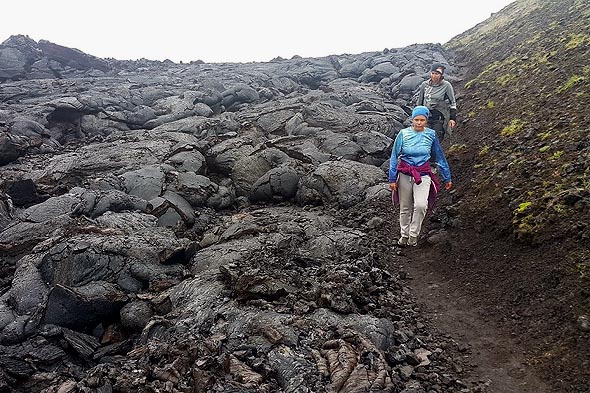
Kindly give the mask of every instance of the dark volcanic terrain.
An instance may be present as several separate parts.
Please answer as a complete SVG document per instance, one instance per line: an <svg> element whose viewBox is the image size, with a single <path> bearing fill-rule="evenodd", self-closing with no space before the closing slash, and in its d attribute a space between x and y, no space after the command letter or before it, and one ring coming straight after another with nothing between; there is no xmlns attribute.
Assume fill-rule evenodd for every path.
<svg viewBox="0 0 590 393"><path fill-rule="evenodd" d="M590 10L584 1L519 0L449 42L317 58L276 59L268 63L220 64L101 59L57 44L14 35L0 45L0 392L498 392L590 392L590 229L589 108ZM428 216L418 248L397 248L398 220L385 177L394 136L408 124L418 88L434 62L443 62L458 98L459 125L444 146L453 174L454 190L442 193L435 211Z"/></svg>

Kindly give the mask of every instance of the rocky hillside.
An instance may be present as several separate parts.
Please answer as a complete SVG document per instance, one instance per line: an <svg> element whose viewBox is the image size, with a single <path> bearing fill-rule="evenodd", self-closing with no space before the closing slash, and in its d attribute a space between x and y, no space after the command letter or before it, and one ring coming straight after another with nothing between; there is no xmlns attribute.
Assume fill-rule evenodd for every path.
<svg viewBox="0 0 590 393"><path fill-rule="evenodd" d="M484 22L451 40L446 46L455 52L457 62L465 65L463 81L455 87L459 95L462 120L454 142L456 176L461 177L458 195L451 209L461 218L462 228L454 234L459 239L453 252L437 256L441 261L440 268L463 282L475 298L480 298L482 305L504 322L508 330L520 336L530 349L530 362L538 366L557 383L556 391L587 391L590 378L589 323L590 309L590 130L587 120L590 114L590 32L590 11L585 1L558 1L522 0L513 3Z"/></svg>

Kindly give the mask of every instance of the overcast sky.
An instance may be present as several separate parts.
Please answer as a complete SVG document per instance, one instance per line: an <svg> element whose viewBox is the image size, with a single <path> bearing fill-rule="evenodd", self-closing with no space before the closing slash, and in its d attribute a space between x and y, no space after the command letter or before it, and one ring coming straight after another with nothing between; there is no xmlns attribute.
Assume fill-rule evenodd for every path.
<svg viewBox="0 0 590 393"><path fill-rule="evenodd" d="M417 43L444 43L488 18L492 13L497 12L515 0L402 0L207 0L99 0L95 1L73 0L23 0L19 1L3 1L1 6L0 43L15 34L24 34L37 41L43 39L102 58L133 59L145 58L155 60L226 62L268 61L276 57L290 58L295 55L306 57L315 57L347 53L354 54L391 48L398 48Z"/></svg>

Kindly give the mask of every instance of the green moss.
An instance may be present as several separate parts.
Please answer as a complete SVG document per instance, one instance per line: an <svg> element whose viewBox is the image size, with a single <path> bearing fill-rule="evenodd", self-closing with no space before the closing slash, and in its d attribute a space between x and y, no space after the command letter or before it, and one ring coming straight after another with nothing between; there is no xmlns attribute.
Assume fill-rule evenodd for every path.
<svg viewBox="0 0 590 393"><path fill-rule="evenodd" d="M502 136L510 136L514 135L522 130L524 126L524 123L519 119L513 119L509 125L503 128L500 132Z"/></svg>
<svg viewBox="0 0 590 393"><path fill-rule="evenodd" d="M531 59L531 67L535 67L542 64L547 65L549 62L550 57L554 57L557 53L556 51L552 51L550 52L539 52L534 54Z"/></svg>
<svg viewBox="0 0 590 393"><path fill-rule="evenodd" d="M586 35L582 34L570 34L569 38L570 37L569 41L565 45L566 50L571 50L576 48L581 45L590 38Z"/></svg>
<svg viewBox="0 0 590 393"><path fill-rule="evenodd" d="M553 193L554 195L564 190L564 185L560 183L554 183L553 188Z"/></svg>
<svg viewBox="0 0 590 393"><path fill-rule="evenodd" d="M537 135L541 140L545 140L549 138L551 135L551 131L547 131L547 132L537 134Z"/></svg>
<svg viewBox="0 0 590 393"><path fill-rule="evenodd" d="M550 148L550 146L546 145L542 147L539 150L539 152L543 153L544 152L548 151Z"/></svg>
<svg viewBox="0 0 590 393"><path fill-rule="evenodd" d="M512 170L525 165L527 161L524 157L522 158L518 158L513 160L508 166L509 169L513 169Z"/></svg>
<svg viewBox="0 0 590 393"><path fill-rule="evenodd" d="M452 145L451 145L448 151L451 153L452 152L456 152L468 149L466 144L454 144Z"/></svg>
<svg viewBox="0 0 590 393"><path fill-rule="evenodd" d="M518 239L522 240L529 239L533 237L535 231L535 227L533 223L534 217L531 213L523 217L517 217L513 218L513 224L515 227L515 232Z"/></svg>
<svg viewBox="0 0 590 393"><path fill-rule="evenodd" d="M584 81L585 81L586 77L579 75L572 75L565 84L558 88L557 91L558 93L562 93L568 90L578 83Z"/></svg>
<svg viewBox="0 0 590 393"><path fill-rule="evenodd" d="M474 111L470 111L468 114L468 117L473 118L475 116L475 112Z"/></svg>
<svg viewBox="0 0 590 393"><path fill-rule="evenodd" d="M495 106L495 104L493 100L491 100L487 102L486 107L486 108L491 109L493 109Z"/></svg>
<svg viewBox="0 0 590 393"><path fill-rule="evenodd" d="M570 89L579 83L582 82L590 80L590 67L586 65L583 69L583 74L581 75L572 75L565 83L565 84L558 88L557 91L558 93L562 93Z"/></svg>
<svg viewBox="0 0 590 393"><path fill-rule="evenodd" d="M514 211L515 214L520 214L529 209L532 204L532 202L528 201L520 204Z"/></svg>
<svg viewBox="0 0 590 393"><path fill-rule="evenodd" d="M526 41L527 46L529 46L534 43L539 41L543 36L541 32L539 32Z"/></svg>
<svg viewBox="0 0 590 393"><path fill-rule="evenodd" d="M496 69L502 66L502 62L496 61L487 66L476 78L471 80L467 82L464 86L466 89L470 89L474 84L479 83L484 83L488 74L493 75L496 73ZM505 60L504 62L511 61L510 58L509 60Z"/></svg>
<svg viewBox="0 0 590 393"><path fill-rule="evenodd" d="M490 148L489 146L485 146L480 150L479 155L480 156L484 156L488 154Z"/></svg>
<svg viewBox="0 0 590 393"><path fill-rule="evenodd" d="M557 160L566 152L562 151L555 151L551 157L549 157L549 160Z"/></svg>
<svg viewBox="0 0 590 393"><path fill-rule="evenodd" d="M503 65L507 65L515 63L519 60L519 57L515 56L508 58L503 61L502 63Z"/></svg>
<svg viewBox="0 0 590 393"><path fill-rule="evenodd" d="M502 65L502 63L498 61L494 61L494 62L490 64L481 72L480 76L484 75L488 73L493 73L496 69Z"/></svg>
<svg viewBox="0 0 590 393"><path fill-rule="evenodd" d="M529 234L533 232L533 226L531 225L527 222L520 222L518 226L518 233L519 237L521 237L526 234Z"/></svg>
<svg viewBox="0 0 590 393"><path fill-rule="evenodd" d="M506 85L515 79L516 79L516 76L511 74L505 74L496 79L496 82L502 86L504 86Z"/></svg>

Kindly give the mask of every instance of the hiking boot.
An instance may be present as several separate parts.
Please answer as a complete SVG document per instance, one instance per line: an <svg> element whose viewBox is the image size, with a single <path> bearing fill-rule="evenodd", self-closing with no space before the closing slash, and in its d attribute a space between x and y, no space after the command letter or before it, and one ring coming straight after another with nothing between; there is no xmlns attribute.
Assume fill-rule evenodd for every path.
<svg viewBox="0 0 590 393"><path fill-rule="evenodd" d="M407 241L407 245L409 246L416 247L418 242L418 238L416 237L410 236Z"/></svg>
<svg viewBox="0 0 590 393"><path fill-rule="evenodd" d="M408 237L405 237L403 236L399 238L397 243L398 245L403 247L408 245Z"/></svg>

